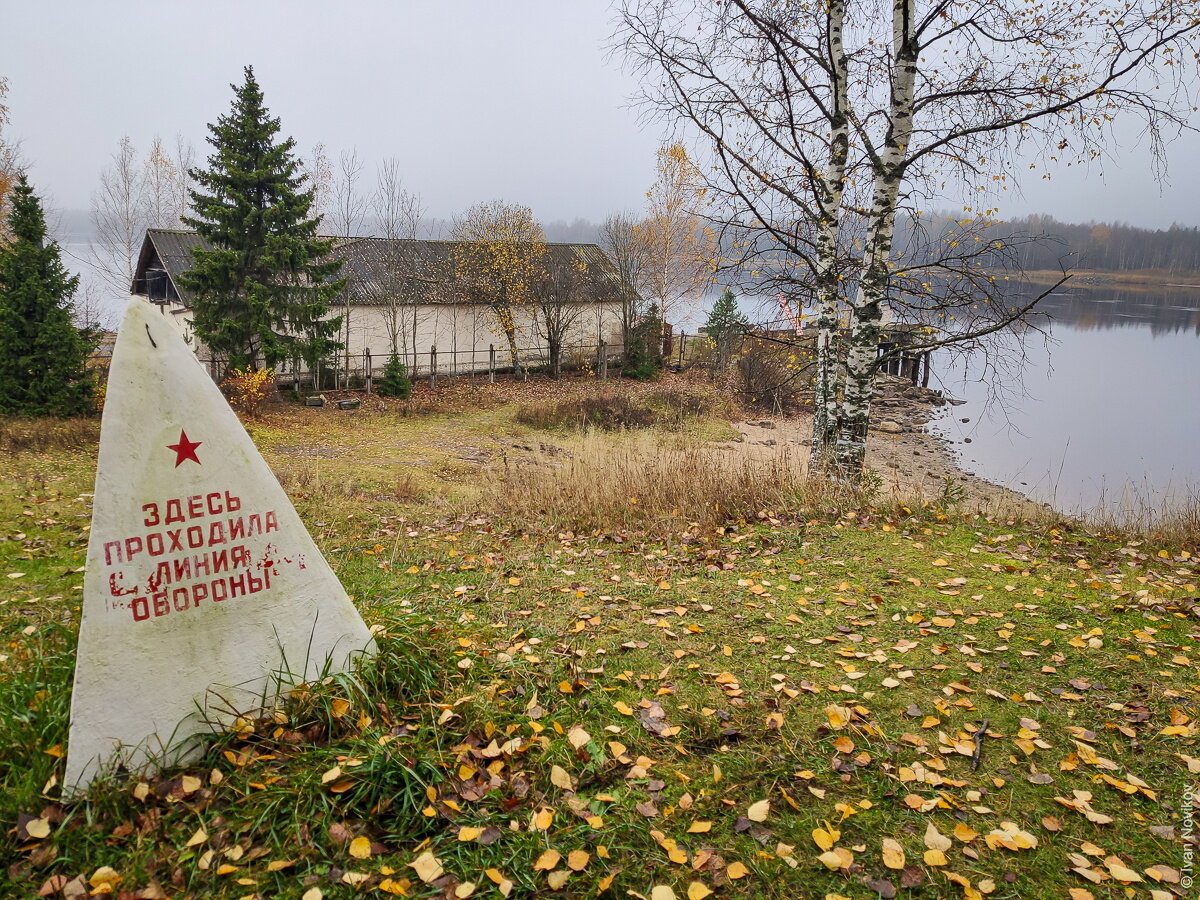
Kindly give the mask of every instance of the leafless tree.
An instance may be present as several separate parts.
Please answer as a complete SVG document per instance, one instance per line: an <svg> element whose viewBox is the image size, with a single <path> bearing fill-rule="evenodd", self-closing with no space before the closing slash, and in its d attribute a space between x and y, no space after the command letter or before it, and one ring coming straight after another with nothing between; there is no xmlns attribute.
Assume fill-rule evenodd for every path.
<svg viewBox="0 0 1200 900"><path fill-rule="evenodd" d="M424 212L420 197L404 188L398 160L394 157L388 157L378 165L376 189L370 201L377 221L379 235L389 239L415 239L418 235Z"/></svg>
<svg viewBox="0 0 1200 900"><path fill-rule="evenodd" d="M375 300L383 309L393 356L416 351L417 302L433 274L432 258L415 241L420 230L424 211L419 196L404 187L398 160L390 156L378 165L376 187L371 202L379 235L386 240L372 256L372 286L378 295Z"/></svg>
<svg viewBox="0 0 1200 900"><path fill-rule="evenodd" d="M319 142L313 146L308 156L304 161L304 170L309 189L313 192L313 199L310 208L310 216L319 220L321 224L320 229L322 233L327 233L330 226L325 224L325 218L330 211L332 204L333 174L332 164L324 144Z"/></svg>
<svg viewBox="0 0 1200 900"><path fill-rule="evenodd" d="M636 217L627 211L608 215L601 226L601 237L602 247L614 265L620 286L622 343L624 347L629 347L632 330L643 311L640 291L646 263L647 249L644 230L639 229Z"/></svg>
<svg viewBox="0 0 1200 900"><path fill-rule="evenodd" d="M360 184L364 163L358 153L357 148L341 152L332 187L331 206L328 217L334 230L341 237L356 237L362 235L369 200L362 194Z"/></svg>
<svg viewBox="0 0 1200 900"><path fill-rule="evenodd" d="M96 237L92 249L92 263L103 284L116 296L125 296L129 293L146 226L146 195L142 167L131 139L127 136L122 138L107 167L101 172L99 189L92 196L91 211Z"/></svg>
<svg viewBox="0 0 1200 900"><path fill-rule="evenodd" d="M19 145L8 137L3 131L9 120L7 107L3 102L8 90L8 81L0 76L0 242L5 239L8 226L8 197L24 168L21 159Z"/></svg>
<svg viewBox="0 0 1200 900"><path fill-rule="evenodd" d="M585 310L610 299L614 291L610 281L579 257L569 259L552 252L533 286L535 329L548 346L548 359L551 377L557 379L561 376L563 350L571 331L575 329Z"/></svg>
<svg viewBox="0 0 1200 900"><path fill-rule="evenodd" d="M369 200L361 193L360 182L364 164L355 147L341 152L333 183L331 196L332 206L325 219L340 238L356 238L362 236ZM344 292L344 303L342 313L342 342L343 348L342 373L344 379L348 384L350 373L352 315L351 290Z"/></svg>
<svg viewBox="0 0 1200 900"><path fill-rule="evenodd" d="M111 308L104 303L95 284L88 282L72 299L72 315L77 327L93 333L116 330L117 320Z"/></svg>
<svg viewBox="0 0 1200 900"><path fill-rule="evenodd" d="M180 133L176 133L175 148L173 161L175 170L175 192L174 209L178 223L171 227L181 227L183 217L189 214L191 207L190 191L192 186L191 171L195 164L195 147Z"/></svg>

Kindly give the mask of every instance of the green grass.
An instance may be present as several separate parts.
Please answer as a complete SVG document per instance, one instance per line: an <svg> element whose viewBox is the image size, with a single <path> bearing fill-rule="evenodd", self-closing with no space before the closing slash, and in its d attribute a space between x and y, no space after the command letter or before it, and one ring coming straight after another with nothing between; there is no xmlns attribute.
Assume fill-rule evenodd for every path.
<svg viewBox="0 0 1200 900"><path fill-rule="evenodd" d="M1196 757L1196 549L936 510L864 507L839 513L777 514L707 529L561 531L471 507L481 479L500 476L510 443L552 439L514 423L511 405L443 416L288 414L251 427L271 462L290 479L298 509L369 623L382 629L379 655L355 672L316 683L216 741L197 764L143 780L132 776L98 786L85 802L62 804L54 778L61 778L94 449L12 452L0 465L0 616L4 679L0 686L1 896L32 896L52 878L87 880L104 865L121 874L120 891L195 897L356 896L363 893L440 896L474 882L473 896L623 896L669 885L681 899L696 882L724 897L954 897L1065 897L1071 887L1114 898L1127 894L1104 860L1136 870L1138 896L1155 886L1149 866L1182 866L1180 800L1196 779L1181 756ZM830 826L851 856L848 869L823 865L813 831ZM986 841L1006 821L1036 840L1036 847L1013 851ZM1115 821L1099 825L1054 799L1090 790L1094 809ZM951 839L944 863L924 856L929 825ZM429 852L445 872L428 885L409 864ZM908 869L884 866L883 839L899 842ZM47 838L25 837L27 816L49 821ZM1105 879L1096 885L1073 872L1084 856ZM973 737L986 719L978 768L972 769ZM548 870L534 867L548 849L561 856ZM463 460L465 446L486 450L484 462Z"/></svg>

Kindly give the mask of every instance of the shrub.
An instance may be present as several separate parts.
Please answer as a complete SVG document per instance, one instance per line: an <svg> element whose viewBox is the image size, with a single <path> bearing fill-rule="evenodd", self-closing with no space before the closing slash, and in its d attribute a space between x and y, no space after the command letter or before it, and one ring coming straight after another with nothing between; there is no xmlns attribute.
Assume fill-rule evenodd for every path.
<svg viewBox="0 0 1200 900"><path fill-rule="evenodd" d="M746 407L785 414L801 406L804 394L809 387L811 352L802 348L778 344L750 337L742 343L742 348L737 357L736 389Z"/></svg>
<svg viewBox="0 0 1200 900"><path fill-rule="evenodd" d="M240 413L251 418L257 418L261 411L262 406L275 390L275 373L273 368L253 370L248 367L244 369L234 368L220 385L233 408Z"/></svg>
<svg viewBox="0 0 1200 900"><path fill-rule="evenodd" d="M382 377L376 391L382 396L395 397L403 399L409 397L412 391L412 384L407 372L406 367L397 354L392 354L384 367Z"/></svg>
<svg viewBox="0 0 1200 900"><path fill-rule="evenodd" d="M654 410L643 404L637 403L626 396L614 394L566 400L550 404L526 404L519 407L516 416L517 421L528 426L541 428L568 427L594 427L606 430L647 427L655 424L658 418Z"/></svg>
<svg viewBox="0 0 1200 900"><path fill-rule="evenodd" d="M643 428L654 426L680 427L689 419L719 412L720 403L716 395L670 387L653 390L634 397L624 394L612 393L574 398L556 402L523 404L517 409L516 420L520 423L534 428L592 427L604 430Z"/></svg>

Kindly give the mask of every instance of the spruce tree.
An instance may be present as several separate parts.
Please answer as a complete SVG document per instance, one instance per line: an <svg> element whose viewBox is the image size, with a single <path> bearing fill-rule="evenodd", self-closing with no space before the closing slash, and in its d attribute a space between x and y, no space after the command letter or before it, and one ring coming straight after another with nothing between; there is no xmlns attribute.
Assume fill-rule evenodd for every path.
<svg viewBox="0 0 1200 900"><path fill-rule="evenodd" d="M728 287L714 304L704 326L700 328L700 332L705 334L716 344L717 356L715 368L719 371L724 371L730 362L735 339L749 327L749 323L745 316L738 310L736 297Z"/></svg>
<svg viewBox="0 0 1200 900"><path fill-rule="evenodd" d="M94 346L72 322L71 302L78 285L79 277L70 275L61 260L59 246L47 238L45 219L39 199L22 176L10 196L8 229L11 239L0 246L0 412L23 415L79 416L93 412L93 382L86 368L87 355Z"/></svg>
<svg viewBox="0 0 1200 900"><path fill-rule="evenodd" d="M310 215L314 191L304 189L305 177L294 154L295 140L279 136L280 119L270 117L251 66L245 68L245 84L233 87L235 95L231 111L210 125L208 169L189 172L200 188L190 192L195 217L184 218L212 247L194 251L194 266L180 281L193 294L194 332L213 354L226 357L228 367L272 366L286 359L301 358L313 369L318 360L341 347L333 338L340 326L340 318L328 318L331 303L346 283L337 277L342 262L329 257L333 242L317 238L319 219Z"/></svg>
<svg viewBox="0 0 1200 900"><path fill-rule="evenodd" d="M376 391L382 396L396 397L403 399L409 397L412 391L412 384L407 372L407 368L397 354L393 353L384 367L381 380Z"/></svg>

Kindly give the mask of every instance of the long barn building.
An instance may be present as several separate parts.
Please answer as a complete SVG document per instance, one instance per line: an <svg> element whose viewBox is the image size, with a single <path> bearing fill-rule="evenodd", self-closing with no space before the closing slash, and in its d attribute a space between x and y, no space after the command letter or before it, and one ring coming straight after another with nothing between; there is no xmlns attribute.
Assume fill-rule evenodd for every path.
<svg viewBox="0 0 1200 900"><path fill-rule="evenodd" d="M334 237L333 255L342 260L346 287L330 314L343 317L340 340L345 346L332 366L343 375L363 374L368 357L376 375L394 350L414 374L427 374L435 363L439 373L485 372L492 364L506 368L510 363L508 342L491 308L472 294L455 275L460 245L453 241ZM593 244L547 243L544 264L551 273L569 274L571 300L565 305L566 329L564 364L594 359L601 341L619 353L621 337L621 288L613 265L601 249ZM159 306L214 375L221 365L198 340L192 329L192 296L180 283L180 276L192 267L192 251L208 245L194 231L151 229L146 232L131 291ZM547 360L547 348L537 303L515 309L517 342L522 365L539 365ZM291 374L290 365L284 364L280 375Z"/></svg>

